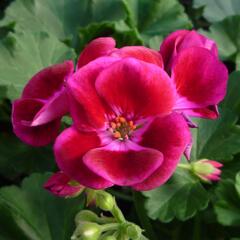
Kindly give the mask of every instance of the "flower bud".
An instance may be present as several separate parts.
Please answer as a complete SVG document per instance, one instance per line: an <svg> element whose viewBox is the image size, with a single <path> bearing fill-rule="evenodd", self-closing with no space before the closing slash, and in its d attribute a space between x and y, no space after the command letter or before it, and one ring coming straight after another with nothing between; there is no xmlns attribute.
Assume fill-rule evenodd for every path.
<svg viewBox="0 0 240 240"><path fill-rule="evenodd" d="M101 238L101 240L116 240L116 237L114 236L108 236Z"/></svg>
<svg viewBox="0 0 240 240"><path fill-rule="evenodd" d="M101 234L101 226L95 223L89 222L81 222L77 227L72 237L71 236L71 240L79 240L77 239L86 240L98 240Z"/></svg>
<svg viewBox="0 0 240 240"><path fill-rule="evenodd" d="M112 211L113 207L114 207L115 201L114 197L110 194L104 191L97 191L96 196L96 205L100 208L105 211Z"/></svg>
<svg viewBox="0 0 240 240"><path fill-rule="evenodd" d="M95 205L96 199L95 200L96 196L96 192L98 192L92 189L87 189L86 191L87 201L86 205L88 206L93 205Z"/></svg>
<svg viewBox="0 0 240 240"><path fill-rule="evenodd" d="M216 181L220 180L220 176L221 172L220 168L223 166L222 164L216 161L205 159L201 159L203 160L200 160L191 164L192 170L194 173L196 175L202 180L206 182Z"/></svg>
<svg viewBox="0 0 240 240"><path fill-rule="evenodd" d="M142 233L142 229L138 226L134 224L132 224L128 226L126 230L127 234L129 238L135 240L140 239Z"/></svg>
<svg viewBox="0 0 240 240"><path fill-rule="evenodd" d="M87 221L88 222L97 222L99 221L99 217L93 212L89 210L83 210L81 211L76 215L75 220L76 225L77 225L81 222Z"/></svg>
<svg viewBox="0 0 240 240"><path fill-rule="evenodd" d="M79 195L85 188L77 182L73 180L72 180L66 175L62 172L56 172L58 173L54 173L47 181L44 185L44 188L51 192L53 194L60 197L67 197L65 198L75 197Z"/></svg>

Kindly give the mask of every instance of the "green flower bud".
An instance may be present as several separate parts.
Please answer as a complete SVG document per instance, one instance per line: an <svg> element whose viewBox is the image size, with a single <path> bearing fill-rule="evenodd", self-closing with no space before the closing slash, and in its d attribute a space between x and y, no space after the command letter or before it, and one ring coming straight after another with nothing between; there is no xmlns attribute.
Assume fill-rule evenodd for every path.
<svg viewBox="0 0 240 240"><path fill-rule="evenodd" d="M195 175L199 177L202 181L207 182L216 181L220 180L221 171L220 169L223 165L217 161L205 159L202 159L198 161L191 164L192 170Z"/></svg>
<svg viewBox="0 0 240 240"><path fill-rule="evenodd" d="M71 239L73 240L77 239L86 240L98 240L100 236L102 231L101 230L101 226L95 223L87 222L81 222L78 226L73 235Z"/></svg>
<svg viewBox="0 0 240 240"><path fill-rule="evenodd" d="M105 211L112 211L113 208L115 204L115 200L113 196L110 194L104 191L97 191L96 194L96 205L100 208Z"/></svg>
<svg viewBox="0 0 240 240"><path fill-rule="evenodd" d="M212 167L212 165L200 160L201 161L198 161L194 163L192 163L192 168L195 173L203 175L207 175L213 173L215 169L213 165Z"/></svg>
<svg viewBox="0 0 240 240"><path fill-rule="evenodd" d="M130 224L127 228L126 230L128 237L134 240L140 239L142 233L142 229L138 226L134 224Z"/></svg>
<svg viewBox="0 0 240 240"><path fill-rule="evenodd" d="M100 239L102 240L116 240L116 237L114 236L106 236L102 238Z"/></svg>
<svg viewBox="0 0 240 240"><path fill-rule="evenodd" d="M86 205L88 206L96 203L95 202L96 191L92 189L87 188L89 189L86 189L87 201Z"/></svg>
<svg viewBox="0 0 240 240"><path fill-rule="evenodd" d="M99 222L99 217L93 212L89 210L83 210L81 211L76 215L75 220L76 225L77 225L81 222L87 221L90 222Z"/></svg>

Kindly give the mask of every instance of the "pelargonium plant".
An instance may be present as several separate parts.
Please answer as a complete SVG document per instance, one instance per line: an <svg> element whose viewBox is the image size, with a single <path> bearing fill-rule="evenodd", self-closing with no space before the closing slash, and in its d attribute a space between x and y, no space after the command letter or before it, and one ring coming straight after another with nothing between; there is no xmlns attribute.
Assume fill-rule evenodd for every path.
<svg viewBox="0 0 240 240"><path fill-rule="evenodd" d="M37 147L54 143L53 150L59 170L43 186L58 197L75 197L84 191L87 197L88 205L95 204L103 210L112 212L113 217L99 216L88 210L81 211L76 217L76 229L71 239L144 239L142 230L135 224L127 221L118 207L114 198L104 190L115 185L129 187L136 191L147 191L163 185L173 174L178 166L190 171L198 177L207 182L219 180L221 164L213 160L201 160L197 162L184 164L179 162L184 154L188 160L193 142L190 129L197 126L192 117L215 119L219 117L218 106L225 96L228 76L228 72L223 63L219 60L216 42L194 31L178 30L165 38L158 51L142 46L127 46L120 48L116 48L115 39L108 37L98 38L90 42L81 53L75 68L73 61L68 61L45 68L32 77L25 87L20 98L13 103L12 120L14 132L23 142ZM64 129L61 128L61 118L68 115L72 120L72 125Z"/></svg>

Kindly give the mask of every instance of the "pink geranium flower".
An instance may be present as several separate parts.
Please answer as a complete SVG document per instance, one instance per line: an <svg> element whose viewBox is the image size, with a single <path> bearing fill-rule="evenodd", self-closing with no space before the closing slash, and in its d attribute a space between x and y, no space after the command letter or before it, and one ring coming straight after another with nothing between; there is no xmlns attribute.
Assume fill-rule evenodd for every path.
<svg viewBox="0 0 240 240"><path fill-rule="evenodd" d="M59 132L61 117L68 112L68 99L65 87L65 82L69 75L73 72L74 66L72 61L66 61L66 62L48 67L42 70L32 77L32 78L24 88L21 98L13 102L12 120L13 128L16 135L25 143L35 146L42 146L47 144L54 140Z"/></svg>
<svg viewBox="0 0 240 240"><path fill-rule="evenodd" d="M175 82L178 94L178 99L174 108L175 110L190 116L209 118L214 119L218 117L218 113L217 104L222 101L226 93L226 89L228 74L226 67L218 60L218 52L216 44L213 40L209 39L195 31L182 30L178 30L167 37L163 42L160 48L160 52L162 55L164 62L165 68L171 75L172 80Z"/></svg>
<svg viewBox="0 0 240 240"><path fill-rule="evenodd" d="M84 51L84 58L80 56L80 61L84 59L85 64L91 59L89 63L78 70L68 81L68 88L70 95L70 113L73 118L74 125L64 131L56 140L54 147L55 156L59 167L63 172L85 186L97 189L109 187L113 185L130 186L138 190L148 190L163 184L173 173L181 156L190 140L190 133L186 122L182 115L177 113L171 113L176 100L176 92L175 87L168 75L163 71L161 56L155 51L142 47L128 47L116 50L112 44L108 52L109 57L101 57L94 60L86 56L87 51L91 52L91 42ZM106 40L102 42L108 44Z"/></svg>
<svg viewBox="0 0 240 240"><path fill-rule="evenodd" d="M159 186L167 181L174 172L182 154L190 152L191 138L188 126L187 115L209 117L216 109L216 104L222 100L226 92L227 72L225 67L218 59L214 44L204 40L203 36L196 37L194 32L188 37L189 32L179 32L182 40L170 39L170 44L165 44L166 48L174 49L173 55L162 58L160 53L154 50L140 46L125 47L120 49L115 48L115 40L111 38L98 38L89 43L78 58L77 69L73 74L73 65L70 61L47 68L35 75L25 88L21 98L14 102L12 118L15 133L25 142L36 146L45 145L53 140L57 135L60 124L61 117L68 112L73 120L73 125L69 128L64 130L57 138L54 145L55 158L62 174L54 176L49 180L48 189L56 193L59 188L58 183L62 186L68 185L67 179L72 179L87 187L98 189L106 188L113 185L130 186L137 190L149 190ZM164 69L164 61L171 67L171 77ZM200 39L201 47L196 39ZM166 53L173 54L171 50Z"/></svg>

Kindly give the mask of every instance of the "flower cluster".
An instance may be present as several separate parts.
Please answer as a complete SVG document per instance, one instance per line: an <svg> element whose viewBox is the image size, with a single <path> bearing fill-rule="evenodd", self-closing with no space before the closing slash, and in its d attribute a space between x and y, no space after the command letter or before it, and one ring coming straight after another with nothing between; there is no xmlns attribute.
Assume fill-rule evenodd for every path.
<svg viewBox="0 0 240 240"><path fill-rule="evenodd" d="M135 240L144 239L148 239L142 234L143 230L137 225L133 223L126 220L123 214L117 205L114 197L110 194L104 191L100 190L97 191L89 189L87 194L92 196L95 200L96 204L101 210L109 212L113 216L109 217L103 215L99 216L93 212L89 210L83 210L78 213L75 218L75 223L76 227L74 232L70 240L78 240L82 239L87 240L95 240L99 239L104 240L129 239Z"/></svg>
<svg viewBox="0 0 240 240"><path fill-rule="evenodd" d="M34 76L28 83L24 89L21 98L13 103L12 121L15 134L23 141L34 146L41 146L54 142L54 151L56 162L64 177L59 176L52 179L47 188L58 194L59 186L67 196L67 188L72 195L75 187L77 192L81 188L68 184L72 180L77 181L81 186L97 189L103 189L114 185L129 186L137 190L150 190L166 182L175 170L183 152L188 157L191 146L191 135L188 127L195 125L190 121L190 116L214 119L218 117L217 104L225 97L228 74L227 69L219 59L216 44L211 40L194 31L180 30L169 35L163 42L159 51L140 46L129 46L121 48L115 48L115 39L107 37L95 39L87 45L80 55L75 72L73 61L68 61L45 68ZM71 116L73 124L59 134L61 119L65 115Z"/></svg>

